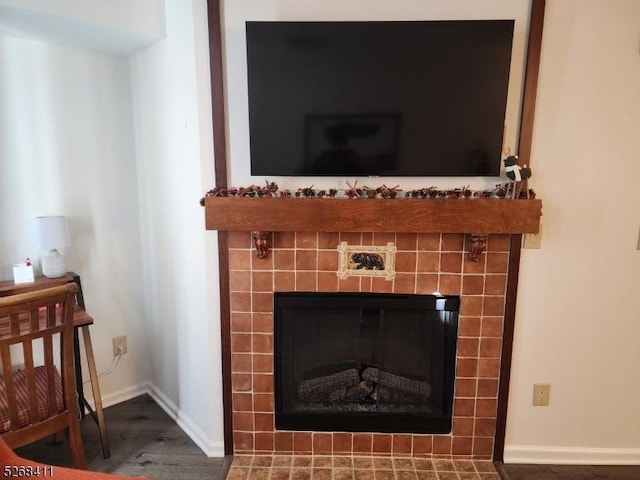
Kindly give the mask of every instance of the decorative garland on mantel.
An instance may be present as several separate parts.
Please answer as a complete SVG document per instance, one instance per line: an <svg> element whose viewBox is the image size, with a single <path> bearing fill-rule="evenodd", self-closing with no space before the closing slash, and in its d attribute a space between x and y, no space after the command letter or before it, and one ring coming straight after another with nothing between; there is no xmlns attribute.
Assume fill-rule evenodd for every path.
<svg viewBox="0 0 640 480"><path fill-rule="evenodd" d="M384 185L374 188L366 186L358 187L357 180L352 184L347 181L347 189L314 189L313 185L299 188L293 192L287 189L281 191L277 184L267 180L265 186L253 185L246 187L234 187L228 188L216 187L208 191L200 201L200 205L204 206L206 197L265 198L338 198L361 199L391 199L398 198L401 190L398 185L391 187ZM461 199L474 198L514 198L510 194L514 188L513 182L496 184L494 189L472 190L467 186L459 188L441 190L433 186L404 192L403 198L431 199L436 198ZM532 189L522 189L518 194L517 199L535 198L536 194Z"/></svg>

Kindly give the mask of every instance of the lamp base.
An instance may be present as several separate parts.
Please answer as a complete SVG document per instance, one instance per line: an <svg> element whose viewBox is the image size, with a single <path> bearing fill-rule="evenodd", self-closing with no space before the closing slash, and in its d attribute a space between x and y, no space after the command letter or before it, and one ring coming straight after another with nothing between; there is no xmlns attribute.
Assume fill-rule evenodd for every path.
<svg viewBox="0 0 640 480"><path fill-rule="evenodd" d="M63 276L67 273L66 264L64 256L59 253L55 248L47 254L42 258L42 272L46 277L51 278L58 278Z"/></svg>

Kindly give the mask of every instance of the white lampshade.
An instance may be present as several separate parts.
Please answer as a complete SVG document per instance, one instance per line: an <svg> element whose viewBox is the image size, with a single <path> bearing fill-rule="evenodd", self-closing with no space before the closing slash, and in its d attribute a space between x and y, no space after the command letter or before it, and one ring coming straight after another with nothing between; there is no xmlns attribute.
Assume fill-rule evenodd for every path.
<svg viewBox="0 0 640 480"><path fill-rule="evenodd" d="M33 218L33 237L35 245L42 250L48 250L48 253L42 257L42 270L44 275L50 278L55 278L63 276L67 271L64 257L56 249L71 246L71 241L66 218L63 216L42 216Z"/></svg>

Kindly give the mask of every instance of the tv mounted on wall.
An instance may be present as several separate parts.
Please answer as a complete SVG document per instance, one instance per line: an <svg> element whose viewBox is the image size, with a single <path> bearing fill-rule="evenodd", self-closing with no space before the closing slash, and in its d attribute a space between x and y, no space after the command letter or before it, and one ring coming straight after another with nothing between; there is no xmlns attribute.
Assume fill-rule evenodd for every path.
<svg viewBox="0 0 640 480"><path fill-rule="evenodd" d="M514 20L468 20L458 21L289 22L246 22L251 174L258 176L499 176L514 26Z"/></svg>

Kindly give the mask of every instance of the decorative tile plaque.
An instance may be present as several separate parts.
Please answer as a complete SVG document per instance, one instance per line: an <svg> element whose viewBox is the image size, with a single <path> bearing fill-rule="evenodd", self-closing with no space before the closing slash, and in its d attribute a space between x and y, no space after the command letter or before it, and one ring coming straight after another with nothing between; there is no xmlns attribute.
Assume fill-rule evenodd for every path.
<svg viewBox="0 0 640 480"><path fill-rule="evenodd" d="M385 277L386 280L392 280L395 276L395 256L397 249L393 242L388 242L386 246L354 245L349 245L344 241L337 247L340 254L340 260L339 269L337 273L339 278L343 279L349 276L372 276Z"/></svg>

